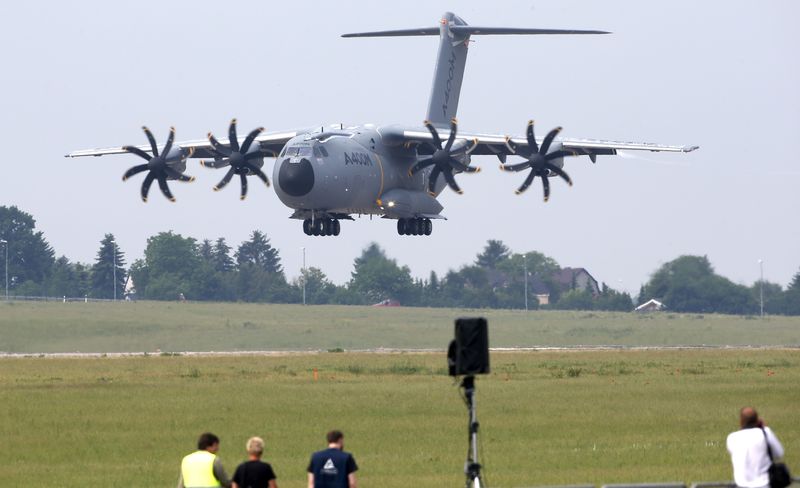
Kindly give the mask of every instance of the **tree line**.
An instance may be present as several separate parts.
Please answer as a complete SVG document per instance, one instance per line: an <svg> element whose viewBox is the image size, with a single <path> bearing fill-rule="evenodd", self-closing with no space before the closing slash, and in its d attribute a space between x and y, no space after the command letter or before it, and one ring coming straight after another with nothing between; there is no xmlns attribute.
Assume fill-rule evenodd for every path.
<svg viewBox="0 0 800 488"><path fill-rule="evenodd" d="M305 302L311 304L350 304L365 305L391 301L407 306L522 309L526 307L525 285L528 284L527 308L631 311L635 300L627 293L615 290L601 282L597 288L558 281L556 277L562 268L554 259L536 251L515 254L501 241L489 240L473 262L439 276L432 271L426 279L413 278L408 266L400 265L376 244L369 244L354 261L350 281L341 285L331 282L320 268L312 267L302 270L299 277L288 281L281 264L280 254L263 232L254 230L247 240L234 247L223 238L199 240L171 232L162 232L147 239L144 256L127 267L124 252L119 249L111 233L103 236L93 264L73 262L64 256L58 257L41 232L36 230L34 217L14 207L0 207L0 240L7 241L9 285L11 295L57 296L101 298L122 298L129 275L135 285L137 299L175 300L182 296L190 300L286 303L302 303L305 289ZM716 273L706 256L681 256L660 267L640 289L638 303L654 297L674 312L759 314L762 291L765 313L800 315L800 270L786 289L775 283L757 282L750 287L735 283ZM537 297L545 289L548 303L540 306ZM0 276L5 273L5 261L0 254Z"/></svg>

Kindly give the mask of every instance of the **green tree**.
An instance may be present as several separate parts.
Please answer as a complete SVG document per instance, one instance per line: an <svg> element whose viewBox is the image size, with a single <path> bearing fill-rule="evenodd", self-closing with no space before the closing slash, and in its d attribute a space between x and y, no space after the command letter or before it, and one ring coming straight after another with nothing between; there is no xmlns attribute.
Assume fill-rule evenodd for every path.
<svg viewBox="0 0 800 488"><path fill-rule="evenodd" d="M224 238L220 237L215 242L212 253L214 267L216 271L226 273L235 270L235 263L230 253L231 253L232 247L228 246Z"/></svg>
<svg viewBox="0 0 800 488"><path fill-rule="evenodd" d="M311 304L327 304L332 302L337 293L337 286L328 280L327 276L318 268L314 267L308 267L302 274L300 278L296 281L295 285L302 295L303 283L305 279L306 299L306 303Z"/></svg>
<svg viewBox="0 0 800 488"><path fill-rule="evenodd" d="M137 288L137 293L144 298L163 300L176 300L181 294L190 299L197 299L200 294L198 288L194 285L196 281L195 270L201 265L202 261L199 255L195 239L181 236L170 231L160 233L155 236L148 238L143 260L137 260L131 268L131 274Z"/></svg>
<svg viewBox="0 0 800 488"><path fill-rule="evenodd" d="M374 303L389 299L399 300L401 304L411 305L414 301L414 287L409 268L405 266L401 267L397 265L396 261L387 257L382 249L375 243L371 243L354 262L354 270L351 275L351 280L348 288L365 299L367 303Z"/></svg>
<svg viewBox="0 0 800 488"><path fill-rule="evenodd" d="M499 240L488 240L486 245L481 253L477 256L475 264L479 267L489 269L493 269L497 268L498 264L507 259L512 254L509 248Z"/></svg>
<svg viewBox="0 0 800 488"><path fill-rule="evenodd" d="M0 244L0 276L4 277L6 272L5 248L2 246L8 246L8 273L10 290L25 294L45 294L45 282L53 268L55 261L55 253L46 241L42 232L35 230L35 221L33 217L14 206L8 207L0 205L0 240L5 240L8 244Z"/></svg>
<svg viewBox="0 0 800 488"><path fill-rule="evenodd" d="M787 315L800 315L800 270L794 276L787 288L782 294L779 299L775 300L776 313Z"/></svg>
<svg viewBox="0 0 800 488"><path fill-rule="evenodd" d="M239 247L235 255L237 263L240 268L247 265L255 266L269 273L283 274L278 250L271 246L269 239L261 232L257 230L251 234L250 240L243 242Z"/></svg>
<svg viewBox="0 0 800 488"><path fill-rule="evenodd" d="M756 302L759 303L759 312L762 295L762 288L763 291L764 314L776 313L780 313L780 307L782 307L782 299L784 291L780 284L764 281L756 281L750 288L751 295Z"/></svg>
<svg viewBox="0 0 800 488"><path fill-rule="evenodd" d="M746 287L732 283L731 281L715 273L708 258L704 256L681 256L665 264L655 272L645 288L649 296L659 299L671 310L682 312L726 313L733 314L751 314L757 312L758 306L751 293Z"/></svg>
<svg viewBox="0 0 800 488"><path fill-rule="evenodd" d="M116 244L113 234L106 234L101 242L91 273L91 288L90 295L95 298L99 298L110 299L114 297L114 291L116 288L117 298L122 297L127 277L127 275L124 267L125 263L124 255ZM116 275L116 286L114 280Z"/></svg>
<svg viewBox="0 0 800 488"><path fill-rule="evenodd" d="M71 263L64 255L55 261L53 268L47 281L47 295L54 297L80 298L88 294L91 284L90 278L91 270L88 266L80 263Z"/></svg>

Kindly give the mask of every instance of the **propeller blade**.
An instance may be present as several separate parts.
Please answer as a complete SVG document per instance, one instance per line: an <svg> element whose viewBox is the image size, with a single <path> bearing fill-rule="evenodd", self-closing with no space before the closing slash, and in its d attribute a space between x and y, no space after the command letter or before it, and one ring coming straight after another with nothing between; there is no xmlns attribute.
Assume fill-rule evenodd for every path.
<svg viewBox="0 0 800 488"><path fill-rule="evenodd" d="M438 166L435 166L431 172L429 178L428 190L431 195L435 193L436 182L439 176L442 171Z"/></svg>
<svg viewBox="0 0 800 488"><path fill-rule="evenodd" d="M555 137L559 134L563 127L556 127L548 133L544 140L540 149L540 154L546 154L551 144Z"/></svg>
<svg viewBox="0 0 800 488"><path fill-rule="evenodd" d="M451 171L442 171L443 174L448 185L452 189L458 194L462 194L463 192L458 185Z"/></svg>
<svg viewBox="0 0 800 488"><path fill-rule="evenodd" d="M150 171L145 178L142 184L140 192L143 202L147 202L149 191L152 184L155 178L154 174Z"/></svg>
<svg viewBox="0 0 800 488"><path fill-rule="evenodd" d="M531 162L527 160L521 163L510 165L504 165L500 168L505 171L518 172L531 167Z"/></svg>
<svg viewBox="0 0 800 488"><path fill-rule="evenodd" d="M125 181L132 176L144 171L148 170L148 165L146 164L143 164L132 167L125 172L122 178L123 181Z"/></svg>
<svg viewBox="0 0 800 488"><path fill-rule="evenodd" d="M170 127L170 133L169 133L167 141L163 149L163 153L165 157L167 156L172 148L175 136L175 129L174 127Z"/></svg>
<svg viewBox="0 0 800 488"><path fill-rule="evenodd" d="M241 194L240 198L241 200L245 200L247 193L248 187L247 178L245 174L244 173L240 173L241 190Z"/></svg>
<svg viewBox="0 0 800 488"><path fill-rule="evenodd" d="M159 154L156 142L154 137L149 129L145 126L142 127L142 128L146 135L151 147L154 157L158 157L160 155Z"/></svg>
<svg viewBox="0 0 800 488"><path fill-rule="evenodd" d="M229 161L226 159L220 159L211 161L205 160L200 160L200 164L205 167L215 169L221 168L229 165Z"/></svg>
<svg viewBox="0 0 800 488"><path fill-rule="evenodd" d="M256 175L260 179L264 182L266 186L270 186L269 180L265 173L259 168L253 165L248 163L246 166L252 174Z"/></svg>
<svg viewBox="0 0 800 488"><path fill-rule="evenodd" d="M132 146L126 146L122 147L122 150L134 154L148 161L153 158L151 156L144 151L136 147Z"/></svg>
<svg viewBox="0 0 800 488"><path fill-rule="evenodd" d="M541 178L544 192L544 200L546 203L549 199L550 193L550 189L549 180L546 176L542 176Z"/></svg>
<svg viewBox="0 0 800 488"><path fill-rule="evenodd" d="M550 163L545 163L545 167L563 179L572 187L573 183L571 179L566 172L557 166Z"/></svg>
<svg viewBox="0 0 800 488"><path fill-rule="evenodd" d="M255 129L249 133L242 145L240 151L242 154L247 153L256 137L263 131L264 131L264 127L260 127Z"/></svg>
<svg viewBox="0 0 800 488"><path fill-rule="evenodd" d="M526 135L529 145L531 149L531 153L538 153L539 151L538 145L535 139L534 132L534 120L529 120L526 130Z"/></svg>
<svg viewBox="0 0 800 488"><path fill-rule="evenodd" d="M430 121L425 120L424 123L425 126L429 131L432 135L434 144L437 149L442 149L442 144L437 130L433 126Z"/></svg>
<svg viewBox="0 0 800 488"><path fill-rule="evenodd" d="M445 151L449 152L454 142L456 136L457 130L457 121L454 116L451 120L451 129L450 134L444 148Z"/></svg>
<svg viewBox="0 0 800 488"><path fill-rule="evenodd" d="M409 175L413 175L421 170L434 164L432 157L426 157L417 161L417 162L409 171Z"/></svg>
<svg viewBox="0 0 800 488"><path fill-rule="evenodd" d="M531 184L536 175L536 174L532 169L532 172L531 170L521 186L515 191L516 194L520 194L524 192Z"/></svg>
<svg viewBox="0 0 800 488"><path fill-rule="evenodd" d="M231 121L229 128L229 143L233 151L239 152L240 148L238 141L237 134L237 121L234 117Z"/></svg>
<svg viewBox="0 0 800 488"><path fill-rule="evenodd" d="M159 176L157 179L160 189L164 196L172 202L176 201L168 186L167 181L165 176Z"/></svg>
<svg viewBox="0 0 800 488"><path fill-rule="evenodd" d="M235 173L235 168L230 168L226 174L220 182L214 187L214 191L218 191L225 187L230 181Z"/></svg>
<svg viewBox="0 0 800 488"><path fill-rule="evenodd" d="M208 138L212 146L214 153L222 157L229 157L232 152L230 148L224 146L214 137L212 133L208 132Z"/></svg>
<svg viewBox="0 0 800 488"><path fill-rule="evenodd" d="M168 176L176 180L183 182L193 182L194 178L187 175L183 174L176 170L170 167L166 167L165 172Z"/></svg>

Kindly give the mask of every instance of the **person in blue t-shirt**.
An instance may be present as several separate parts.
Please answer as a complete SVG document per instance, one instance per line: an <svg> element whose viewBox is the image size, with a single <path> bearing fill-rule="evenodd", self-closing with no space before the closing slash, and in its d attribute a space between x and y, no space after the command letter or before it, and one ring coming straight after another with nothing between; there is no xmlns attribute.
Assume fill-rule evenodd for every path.
<svg viewBox="0 0 800 488"><path fill-rule="evenodd" d="M352 454L344 451L344 436L342 432L335 430L327 434L328 449L316 452L312 456L307 469L308 473L308 488L357 488L355 473L358 467Z"/></svg>

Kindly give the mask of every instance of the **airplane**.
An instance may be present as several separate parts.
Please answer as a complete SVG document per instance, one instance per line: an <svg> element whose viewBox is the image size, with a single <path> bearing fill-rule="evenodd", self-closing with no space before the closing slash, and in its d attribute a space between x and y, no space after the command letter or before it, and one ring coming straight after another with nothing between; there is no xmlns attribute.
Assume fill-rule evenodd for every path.
<svg viewBox="0 0 800 488"><path fill-rule="evenodd" d="M445 187L463 193L454 176L463 173L477 173L481 168L471 165L471 156L490 155L499 158L501 169L512 173L528 171L516 194L526 191L536 177L540 178L546 202L550 196L550 178L558 177L571 186L572 180L563 168L566 157L587 156L594 163L599 155L615 155L620 150L691 152L699 146L679 146L584 139L558 138L561 127L552 128L543 138L536 138L533 121L528 121L524 138L497 134L459 133L456 116L470 38L479 35L590 35L609 34L605 31L471 26L454 13L446 12L435 27L343 34L343 38L412 36L439 36L439 47L426 118L422 126L391 125L321 126L305 129L266 133L262 127L250 131L243 140L239 137L236 118L230 122L227 138L217 138L209 132L206 139L175 142L175 129L171 127L166 143L160 147L148 127L142 127L149 144L74 151L65 157L101 156L115 154L133 154L145 160L124 173L123 181L139 173L147 172L141 187L141 199L146 202L151 185L156 182L166 198L176 201L166 181L190 182L195 178L185 174L187 159L198 158L204 167L228 170L213 190L220 191L238 174L242 201L248 192L248 178L254 176L269 187L271 182L263 170L265 158L276 158L272 174L276 193L283 204L294 210L290 218L302 220L304 234L316 236L336 236L340 234L342 220L354 220L353 215L373 215L396 220L399 235L429 236L432 232L432 220L446 218L441 214L443 207L437 199ZM522 161L511 164L509 156L521 157Z"/></svg>

